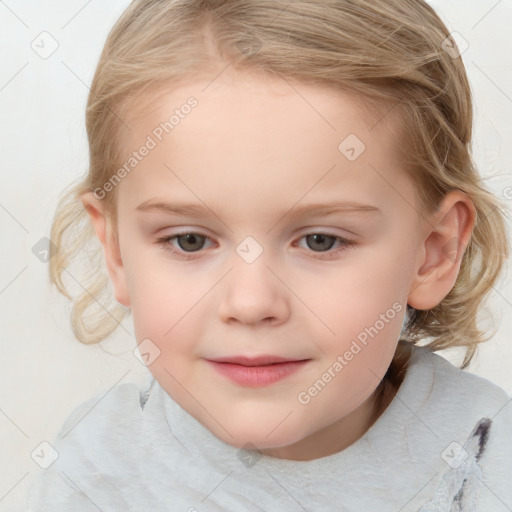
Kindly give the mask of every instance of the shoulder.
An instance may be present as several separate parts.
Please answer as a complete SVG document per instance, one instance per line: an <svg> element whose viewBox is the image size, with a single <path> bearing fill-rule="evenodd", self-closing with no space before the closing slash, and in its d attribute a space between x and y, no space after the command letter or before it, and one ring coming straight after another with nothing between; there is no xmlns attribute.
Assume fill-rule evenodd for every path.
<svg viewBox="0 0 512 512"><path fill-rule="evenodd" d="M497 385L484 378L457 367L440 355L432 352L425 347L416 347L408 369L410 376L408 394L406 398L413 400L412 396L416 390L421 389L418 399L414 404L417 413L437 432L443 437L448 436L457 437L468 436L474 429L478 422L484 418L489 419L489 437L495 438L501 434L501 424L512 433L512 399L507 392Z"/></svg>
<svg viewBox="0 0 512 512"><path fill-rule="evenodd" d="M142 434L144 418L146 387L129 381L106 389L74 408L63 424L53 442L54 448L59 455L55 464L57 468L71 475L87 473L93 474L97 471L114 472L122 461L129 465L137 455L134 450L125 450L126 446L138 446L137 440Z"/></svg>
<svg viewBox="0 0 512 512"><path fill-rule="evenodd" d="M430 385L424 400L426 407L434 407L442 411L448 416L452 410L454 417L466 416L469 422L483 416L495 416L510 402L511 396L499 386L484 378L457 367L439 354L434 353L425 347L415 347L413 354L410 361L408 371L413 372L413 380L421 380Z"/></svg>
<svg viewBox="0 0 512 512"><path fill-rule="evenodd" d="M440 465L436 469L445 467L437 493L444 493L446 486L454 486L456 481L461 485L457 496L465 503L472 500L479 505L478 510L510 510L512 506L512 490L510 483L512 472L512 398L501 387L482 377L456 367L443 357L424 348L416 349L414 357L410 362L410 377L426 384L422 400L416 404L415 412L431 431L432 452ZM412 381L409 392L416 387Z"/></svg>
<svg viewBox="0 0 512 512"><path fill-rule="evenodd" d="M72 432L76 436L91 430L100 430L108 425L110 428L112 423L119 426L124 425L126 418L138 417L143 409L145 390L134 383L130 382L116 385L102 392L95 395L86 401L74 408L63 424L58 434L57 439L63 439L68 437Z"/></svg>
<svg viewBox="0 0 512 512"><path fill-rule="evenodd" d="M433 352L427 347L414 346L408 361L404 379L390 407L390 415L409 418L406 428L413 428L418 423L428 431L428 437L433 441L434 445L447 439L455 440L466 439L481 419L486 418L490 420L488 430L492 439L499 435L498 425L503 425L512 431L512 399L502 388L484 378L457 367L440 355Z"/></svg>
<svg viewBox="0 0 512 512"><path fill-rule="evenodd" d="M32 512L75 510L82 512L96 510L99 503L107 503L112 499L120 508L128 509L128 505L119 491L115 477L122 467L128 477L136 457L137 437L141 435L146 389L134 383L123 383L103 391L78 406L70 413L56 436L50 443L56 455L55 461L47 468L41 471L37 476L27 495L27 504Z"/></svg>

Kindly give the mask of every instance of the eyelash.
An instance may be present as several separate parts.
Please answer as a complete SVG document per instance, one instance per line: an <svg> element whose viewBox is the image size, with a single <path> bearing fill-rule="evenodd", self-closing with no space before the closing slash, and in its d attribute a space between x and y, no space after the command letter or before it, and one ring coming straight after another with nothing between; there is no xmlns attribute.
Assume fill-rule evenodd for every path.
<svg viewBox="0 0 512 512"><path fill-rule="evenodd" d="M184 260L192 260L198 257L193 255L200 253L201 249L197 251L189 252L178 250L170 244L171 241L180 237L187 235L196 235L200 237L203 237L211 241L210 237L191 231L186 231L172 235L163 237L157 239L156 243L164 248L164 250L168 251ZM357 242L341 237L321 232L310 232L300 237L299 240L311 235L324 235L330 238L334 238L338 242L342 243L342 246L336 250L330 249L326 251L318 251L308 250L313 253L320 255L326 255L321 257L317 256L311 256L317 259L326 259L335 257L339 253L355 246Z"/></svg>

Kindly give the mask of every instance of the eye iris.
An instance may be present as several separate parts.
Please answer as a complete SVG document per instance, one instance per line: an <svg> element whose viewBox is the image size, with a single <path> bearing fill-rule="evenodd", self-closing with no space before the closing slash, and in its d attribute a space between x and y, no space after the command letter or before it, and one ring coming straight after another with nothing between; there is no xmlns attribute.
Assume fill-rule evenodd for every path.
<svg viewBox="0 0 512 512"><path fill-rule="evenodd" d="M204 237L197 234L191 233L189 234L181 235L177 237L178 243L181 249L185 251L192 252L201 248L204 242ZM182 242L184 238L186 240L184 245ZM199 246L197 245L199 239ZM192 247L189 246L192 245Z"/></svg>
<svg viewBox="0 0 512 512"><path fill-rule="evenodd" d="M307 235L306 238L308 246L312 249L315 249L315 244L317 244L316 250L317 249L324 251L328 250L332 248L335 242L335 237L327 235L319 234L315 234L311 235Z"/></svg>

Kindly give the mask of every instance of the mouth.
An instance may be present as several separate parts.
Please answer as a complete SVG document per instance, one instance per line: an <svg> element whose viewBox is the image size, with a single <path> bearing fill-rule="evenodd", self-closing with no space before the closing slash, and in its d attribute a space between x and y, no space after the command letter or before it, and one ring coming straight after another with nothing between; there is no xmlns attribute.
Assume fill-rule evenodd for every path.
<svg viewBox="0 0 512 512"><path fill-rule="evenodd" d="M257 357L233 356L206 360L215 370L232 381L242 386L251 387L260 387L267 386L282 380L303 368L311 359L295 359L278 356L268 355L255 356Z"/></svg>

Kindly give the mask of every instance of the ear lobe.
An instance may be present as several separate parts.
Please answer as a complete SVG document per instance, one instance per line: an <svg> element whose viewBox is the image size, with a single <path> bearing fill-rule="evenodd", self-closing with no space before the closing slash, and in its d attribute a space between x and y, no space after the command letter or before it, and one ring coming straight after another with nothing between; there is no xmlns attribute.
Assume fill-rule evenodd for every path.
<svg viewBox="0 0 512 512"><path fill-rule="evenodd" d="M413 280L408 298L408 304L416 309L423 310L430 309L438 305L448 294L455 284L465 250L469 242L476 218L476 210L472 201L466 194L459 190L453 190L444 197L439 209L432 215L427 225L427 235L422 244L420 255L418 259L416 275Z"/></svg>
<svg viewBox="0 0 512 512"><path fill-rule="evenodd" d="M118 302L126 307L130 307L130 302L127 285L126 284L125 271L122 260L120 249L112 219L101 200L97 199L92 192L87 192L81 197L82 203L88 214L96 234L103 248L105 260L108 272L114 288L115 297Z"/></svg>

